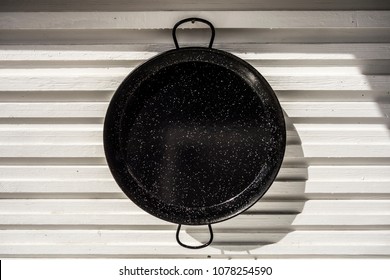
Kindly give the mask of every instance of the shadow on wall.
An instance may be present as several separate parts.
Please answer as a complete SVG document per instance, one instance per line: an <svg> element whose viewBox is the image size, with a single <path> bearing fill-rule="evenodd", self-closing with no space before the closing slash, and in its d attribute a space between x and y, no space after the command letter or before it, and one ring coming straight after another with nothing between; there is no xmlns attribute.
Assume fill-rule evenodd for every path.
<svg viewBox="0 0 390 280"><path fill-rule="evenodd" d="M293 121L285 111L285 116L288 133L286 157L282 168L276 180L267 193L258 203L244 213L232 219L213 226L215 234L215 240L210 246L221 251L221 254L228 254L232 252L251 255L251 251L257 249L280 242L291 232L296 229L293 225L296 218L303 210L308 197L305 192L308 175L308 168L310 163L305 157L301 139L294 126ZM352 76L361 73L356 77L352 78L363 85L360 89L358 84L341 85L339 89L328 89L324 91L320 88L316 89L308 96L305 91L301 93L297 92L299 101L332 102L343 104L354 103L364 109L355 111L349 116L344 116L342 112L325 117L315 117L311 120L318 124L351 125L382 125L387 127L387 132L390 139L390 92L388 88L388 81L385 75L389 75L389 60L374 62L371 57L366 57L364 52L351 51L351 53L339 55L346 61L320 62L307 60L298 66L309 67L338 67L342 72L346 71L345 77L340 78L342 84L344 78L349 79L349 70L353 70ZM347 165L366 165L366 156L358 153L351 158L345 158L341 155L330 155L323 163L319 157L316 162L326 165L332 164L334 158L335 165L343 164L343 159ZM185 227L186 232L189 236L188 242L206 242L209 237L207 227ZM352 139L345 130L344 138L351 142L344 143L348 150L348 145L361 144L362 139ZM385 154L372 159L373 163L382 164L389 161ZM333 48L329 53L324 52L326 57L336 53ZM328 195L337 200L338 193ZM376 132L368 132L375 139ZM367 196L371 195L371 191L367 189ZM320 92L331 93L326 96ZM276 61L269 61L271 66ZM365 194L363 193L358 197L363 198ZM318 54L319 58L324 54ZM375 103L377 108L372 107ZM260 250L254 254L258 255ZM297 60L290 63L297 63Z"/></svg>
<svg viewBox="0 0 390 280"><path fill-rule="evenodd" d="M245 212L237 216L223 222L212 224L214 235L214 240L210 247L221 250L222 255L228 251L232 251L236 252L240 251L246 254L250 254L249 251L263 246L276 243L283 239L288 233L294 231L293 222L298 214L301 213L305 203L305 183L308 176L307 165L303 166L304 158L303 150L299 136L292 123L291 119L285 114L285 118L287 131L287 144L285 158L281 169L276 179L262 199ZM205 243L209 240L209 232L207 226L183 226L180 235L182 241L186 244L194 246Z"/></svg>
<svg viewBox="0 0 390 280"><path fill-rule="evenodd" d="M378 97L377 96L376 101L377 105L379 108L383 117L384 117L384 123L387 127L389 131L388 130L389 139L390 137L390 91L389 91Z"/></svg>

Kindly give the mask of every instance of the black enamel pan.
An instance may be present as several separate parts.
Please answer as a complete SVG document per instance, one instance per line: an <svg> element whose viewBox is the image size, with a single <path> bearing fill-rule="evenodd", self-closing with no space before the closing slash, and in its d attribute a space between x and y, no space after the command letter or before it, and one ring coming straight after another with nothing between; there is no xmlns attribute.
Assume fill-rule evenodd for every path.
<svg viewBox="0 0 390 280"><path fill-rule="evenodd" d="M201 248L210 244L213 237L211 225L233 217L248 209L262 197L272 184L280 168L284 155L286 143L285 123L282 110L274 91L259 72L245 61L227 52L212 48L215 31L211 23L203 19L189 18L178 22L173 29L173 37L176 48L158 55L139 66L127 76L115 93L110 103L105 119L104 128L104 147L107 161L113 177L126 195L136 204L147 212L159 218L179 225L176 236L180 245L190 248ZM210 26L212 33L209 47L197 47L179 48L176 37L176 30L179 25L189 21L200 21ZM181 224L192 225L209 225L210 241L199 246L187 246L178 239Z"/></svg>

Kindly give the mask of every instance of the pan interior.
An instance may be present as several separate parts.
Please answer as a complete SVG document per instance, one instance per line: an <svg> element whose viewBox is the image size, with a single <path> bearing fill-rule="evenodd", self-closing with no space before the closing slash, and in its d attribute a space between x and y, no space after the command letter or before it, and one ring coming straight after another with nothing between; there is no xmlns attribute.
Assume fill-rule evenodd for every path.
<svg viewBox="0 0 390 280"><path fill-rule="evenodd" d="M163 203L192 208L215 206L233 199L254 182L263 168L276 154L275 147L280 147L280 141L275 133L275 125L270 118L266 102L244 77L222 66L210 63L197 61L174 64L160 69L145 79L127 101L123 118L121 122L122 155L129 171L137 182L138 186Z"/></svg>

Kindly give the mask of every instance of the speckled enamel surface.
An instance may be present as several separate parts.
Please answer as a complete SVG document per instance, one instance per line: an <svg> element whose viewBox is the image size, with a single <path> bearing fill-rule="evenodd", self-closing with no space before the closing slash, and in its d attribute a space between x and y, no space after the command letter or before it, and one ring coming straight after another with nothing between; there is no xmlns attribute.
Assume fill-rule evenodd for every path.
<svg viewBox="0 0 390 280"><path fill-rule="evenodd" d="M184 48L163 53L140 66L127 77L115 94L110 104L106 117L104 131L104 143L107 160L114 177L127 196L143 209L160 218L180 224L204 224L218 222L238 214L253 204L267 191L274 179L282 163L285 147L285 127L282 111L275 95L266 81L253 67L231 54L217 50L204 48Z"/></svg>

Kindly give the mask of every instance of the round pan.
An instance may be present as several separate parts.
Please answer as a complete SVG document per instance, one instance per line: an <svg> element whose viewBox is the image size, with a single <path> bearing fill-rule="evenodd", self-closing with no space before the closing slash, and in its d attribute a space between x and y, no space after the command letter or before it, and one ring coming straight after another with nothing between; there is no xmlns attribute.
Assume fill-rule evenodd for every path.
<svg viewBox="0 0 390 280"><path fill-rule="evenodd" d="M176 48L163 53L142 64L129 74L116 91L109 105L104 124L104 146L107 161L114 178L126 195L140 207L156 217L178 224L198 225L216 223L230 218L247 209L263 196L274 180L280 168L284 155L286 143L285 124L281 107L275 94L269 84L250 64L227 52L211 48L212 40L209 48L196 47L186 48L179 48L175 34L177 26L185 21L196 20L209 24L215 34L211 23L200 19L192 18L178 22L173 31Z"/></svg>

